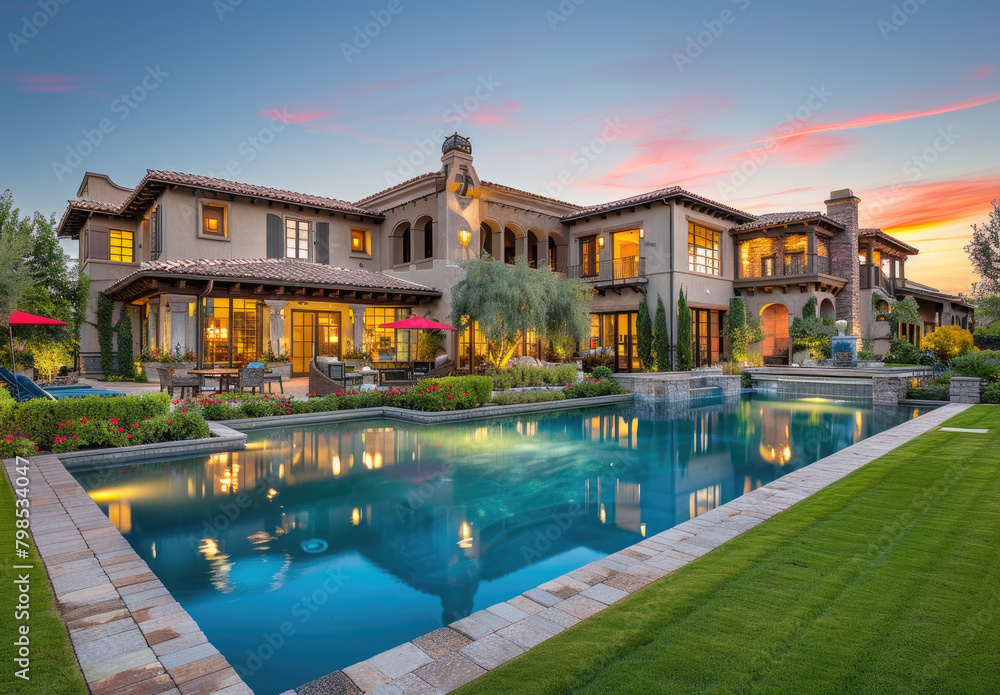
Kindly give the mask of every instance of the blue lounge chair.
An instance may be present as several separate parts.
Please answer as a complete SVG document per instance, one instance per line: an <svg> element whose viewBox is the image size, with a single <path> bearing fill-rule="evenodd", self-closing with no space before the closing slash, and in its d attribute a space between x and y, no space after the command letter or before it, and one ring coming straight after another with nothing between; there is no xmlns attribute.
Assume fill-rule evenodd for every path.
<svg viewBox="0 0 1000 695"><path fill-rule="evenodd" d="M23 375L15 375L4 367L0 367L0 379L11 388L18 402L23 402L37 398L57 399L70 398L80 398L88 396L96 396L109 397L126 395L122 393L92 388L87 386L75 387L56 387L50 390L43 389Z"/></svg>

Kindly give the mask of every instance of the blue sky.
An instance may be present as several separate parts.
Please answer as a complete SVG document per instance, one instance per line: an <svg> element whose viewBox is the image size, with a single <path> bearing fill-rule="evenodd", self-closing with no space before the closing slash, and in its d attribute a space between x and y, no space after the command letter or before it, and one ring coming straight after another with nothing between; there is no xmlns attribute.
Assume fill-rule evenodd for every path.
<svg viewBox="0 0 1000 695"><path fill-rule="evenodd" d="M674 184L752 212L820 209L830 190L851 187L862 199L863 223L884 228L922 249L907 273L950 291L965 290L972 279L962 250L971 222L988 220L989 201L1000 196L1000 80L992 5L970 1L795 3L748 0L684 3L559 0L464 5L396 0L348 3L235 0L159 3L38 0L1 5L0 80L4 93L0 189L10 187L21 210L60 214L86 170L105 173L122 185L133 186L149 167L205 174L355 201L403 178L439 168L439 135L458 130L472 139L478 173L485 179L586 205Z"/></svg>

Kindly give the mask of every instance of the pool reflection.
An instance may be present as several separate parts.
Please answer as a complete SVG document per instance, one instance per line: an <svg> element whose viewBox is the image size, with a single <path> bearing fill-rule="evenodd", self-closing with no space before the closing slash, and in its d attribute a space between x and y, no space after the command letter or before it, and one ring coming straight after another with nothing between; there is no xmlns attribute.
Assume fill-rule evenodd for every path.
<svg viewBox="0 0 1000 695"><path fill-rule="evenodd" d="M278 692L353 663L526 590L585 563L649 537L916 414L908 409L874 409L868 404L779 401L746 397L691 407L651 404L527 416L495 421L429 427L374 421L251 433L247 449L193 459L79 473L77 479L254 689ZM252 653L263 633L288 620L296 626L293 650L254 669ZM324 602L313 611L299 604L325 586ZM247 625L232 627L233 611L239 611ZM288 664L294 664L297 682L288 682ZM371 625L358 633L357 621Z"/></svg>

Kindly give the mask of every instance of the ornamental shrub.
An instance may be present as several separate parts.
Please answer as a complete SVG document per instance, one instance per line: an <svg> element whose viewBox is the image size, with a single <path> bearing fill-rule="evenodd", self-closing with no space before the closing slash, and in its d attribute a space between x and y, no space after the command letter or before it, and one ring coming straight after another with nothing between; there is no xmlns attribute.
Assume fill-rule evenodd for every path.
<svg viewBox="0 0 1000 695"><path fill-rule="evenodd" d="M677 355L679 371L690 371L693 367L693 349L692 314L683 291L681 290L677 306L678 315L677 322Z"/></svg>
<svg viewBox="0 0 1000 695"><path fill-rule="evenodd" d="M884 359L886 363L931 366L935 361L934 357L921 351L921 350L904 339L898 338L892 340L890 344L890 349Z"/></svg>
<svg viewBox="0 0 1000 695"><path fill-rule="evenodd" d="M488 374L493 380L493 389L500 390L517 387L551 385L560 385L575 380L577 371L575 364L561 364L554 366L537 366L523 365L497 370L489 370Z"/></svg>
<svg viewBox="0 0 1000 695"><path fill-rule="evenodd" d="M988 404L1000 404L1000 382L988 385L981 390L981 402Z"/></svg>
<svg viewBox="0 0 1000 695"><path fill-rule="evenodd" d="M667 337L668 333L665 309L662 298L658 295L653 326L653 355L655 363L655 370L659 372L671 371L671 364L668 341Z"/></svg>
<svg viewBox="0 0 1000 695"><path fill-rule="evenodd" d="M483 376L463 376L459 377L446 377L427 379L422 381L410 389L410 393L436 385L442 388L450 386L450 390L466 393L479 404L489 403L493 385L491 378ZM574 367L573 378L576 379L576 371Z"/></svg>
<svg viewBox="0 0 1000 695"><path fill-rule="evenodd" d="M930 382L923 386L908 388L907 394L907 398L919 400L946 401L950 400L950 375L944 374L930 381Z"/></svg>
<svg viewBox="0 0 1000 695"><path fill-rule="evenodd" d="M994 335L987 333L981 333L978 329L973 336L973 341L974 347L980 350L1000 350L1000 334ZM993 325L1000 327L1000 322L995 322Z"/></svg>
<svg viewBox="0 0 1000 695"><path fill-rule="evenodd" d="M973 349L973 336L969 331L958 326L951 325L937 327L931 334L925 335L921 341L921 349L932 351L938 359L944 362L965 355Z"/></svg>
<svg viewBox="0 0 1000 695"><path fill-rule="evenodd" d="M68 398L59 400L35 399L14 406L9 429L2 430L4 434L14 431L22 432L41 446L51 443L58 433L58 425L67 421L76 421L82 418L97 421L115 418L130 425L169 412L170 404L169 396L165 393L109 397L91 396L80 398Z"/></svg>
<svg viewBox="0 0 1000 695"><path fill-rule="evenodd" d="M114 301L103 292L99 292L97 298L97 317L96 326L100 351L101 370L106 375L112 375L116 373L114 362L113 347L113 317Z"/></svg>
<svg viewBox="0 0 1000 695"><path fill-rule="evenodd" d="M132 324L127 305L123 304L121 309L119 321L115 329L118 337L117 371L120 376L127 380L135 379L136 371L133 355L133 335Z"/></svg>
<svg viewBox="0 0 1000 695"><path fill-rule="evenodd" d="M601 366L594 369L591 376L595 379L604 379L611 378L613 373L611 369L605 366Z"/></svg>
<svg viewBox="0 0 1000 695"><path fill-rule="evenodd" d="M968 377L976 377L992 383L1000 380L1000 351L988 351L984 350L969 353L961 357L953 359L949 362L949 367L955 376Z"/></svg>
<svg viewBox="0 0 1000 695"><path fill-rule="evenodd" d="M567 386L564 390L564 394L566 398L577 398L603 396L620 394L626 392L612 379L603 379L595 381L593 380L588 380Z"/></svg>
<svg viewBox="0 0 1000 695"><path fill-rule="evenodd" d="M559 390L543 390L539 391L535 391L504 393L499 394L493 399L493 403L500 405L525 404L539 402L546 402L565 399L566 397L563 391Z"/></svg>
<svg viewBox="0 0 1000 695"><path fill-rule="evenodd" d="M650 316L646 295L643 294L640 301L636 322L637 340L637 351L642 371L649 371L654 368L653 347L653 328Z"/></svg>
<svg viewBox="0 0 1000 695"><path fill-rule="evenodd" d="M19 433L8 434L0 440L0 458L5 459L19 456L24 457L35 455L39 449L35 442L23 434Z"/></svg>

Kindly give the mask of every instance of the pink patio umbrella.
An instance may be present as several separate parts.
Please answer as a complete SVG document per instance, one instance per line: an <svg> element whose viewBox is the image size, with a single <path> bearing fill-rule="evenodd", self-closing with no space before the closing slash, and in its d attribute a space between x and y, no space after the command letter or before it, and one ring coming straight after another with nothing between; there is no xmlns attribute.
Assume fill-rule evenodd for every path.
<svg viewBox="0 0 1000 695"><path fill-rule="evenodd" d="M67 322L20 311L14 311L9 318L9 332L12 366L12 372L16 376L16 365L14 359L14 352L13 329L13 325L60 325L64 326L69 324ZM19 399L19 389L15 379L15 386L18 392L17 396Z"/></svg>
<svg viewBox="0 0 1000 695"><path fill-rule="evenodd" d="M454 327L446 324L439 323L423 317L416 316L412 316L406 319L398 321L380 324L380 328L388 328L400 330L458 330Z"/></svg>

